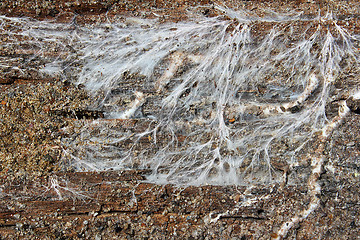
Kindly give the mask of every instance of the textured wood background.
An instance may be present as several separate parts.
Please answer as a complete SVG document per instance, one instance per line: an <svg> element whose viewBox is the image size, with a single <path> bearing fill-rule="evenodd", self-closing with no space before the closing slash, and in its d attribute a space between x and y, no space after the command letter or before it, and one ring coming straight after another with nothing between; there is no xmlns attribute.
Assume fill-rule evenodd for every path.
<svg viewBox="0 0 360 240"><path fill-rule="evenodd" d="M184 239L263 239L276 238L279 227L308 206L310 199L307 186L284 186L277 185L244 187L230 186L226 187L214 186L179 188L169 185L163 186L150 184L143 182L146 171L129 171L90 173L67 172L61 171L44 160L44 155L56 160L59 154L55 147L50 150L39 151L40 158L30 164L13 162L5 166L4 160L0 182L0 239ZM309 216L291 229L286 238L291 239L359 239L360 233L360 158L359 129L360 116L355 113L359 103L353 102L353 111L338 128L326 144L324 154L328 160L336 162L335 169L324 169L320 179L322 190L320 198L320 206ZM101 22L107 18L115 20L120 16L151 17L160 16L162 21L178 21L187 19L187 10L200 5L205 7L196 10L209 17L217 14L212 7L215 2L209 1L144 1L138 0L116 1L49 1L11 1L3 0L0 4L0 14L8 16L23 16L35 18L40 20L51 19L62 22L73 21L75 16L78 24ZM275 11L303 11L305 15L313 16L331 10L338 18L338 24L346 28L353 33L360 33L360 5L358 1L298 1L228 1L228 5L261 13L261 9L271 9ZM20 90L31 95L36 84L57 84L58 79L41 79L35 72L22 73L3 70L0 74L0 86L2 93L9 94ZM25 112L31 107L25 107L23 114L29 118L40 119L40 114L49 113L43 117L58 121L52 125L56 129L64 122L73 122L77 121L68 109L46 109L38 115ZM20 152L27 148L10 144L17 139L15 134L10 138L13 130L8 130L2 130L1 157L11 156L26 161L31 157L22 155L16 156L13 152ZM1 118L4 119L14 115L18 101L9 97L1 103ZM359 85L359 76L349 76L336 83L339 89L353 89ZM0 54L2 58L16 54L25 58L31 52L12 52L1 44ZM74 86L60 86L59 96L62 101L72 94ZM85 110L80 107L77 114L91 118L102 117L100 112L80 112ZM264 23L256 28L259 33L270 26ZM26 173L15 172L11 168L12 163ZM25 140L25 145L29 145L38 138L34 137ZM6 33L1 33L2 43L6 43ZM49 98L41 107L53 104ZM48 138L49 144L56 145L53 138ZM343 97L348 97L346 90ZM38 146L45 149L45 145Z"/></svg>

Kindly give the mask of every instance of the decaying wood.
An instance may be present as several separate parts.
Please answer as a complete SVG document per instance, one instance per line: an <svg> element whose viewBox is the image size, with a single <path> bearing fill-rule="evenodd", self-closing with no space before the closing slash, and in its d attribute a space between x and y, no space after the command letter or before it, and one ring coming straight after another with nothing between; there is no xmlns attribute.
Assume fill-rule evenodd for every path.
<svg viewBox="0 0 360 240"><path fill-rule="evenodd" d="M319 206L303 221L297 221L294 227L290 229L286 236L290 239L356 239L360 234L360 210L359 179L360 173L359 100L349 99L348 105L352 111L334 131L333 135L321 142L322 168L316 172L316 179L321 186L321 193L314 196L308 194L309 190L306 185L230 186L209 186L181 188L170 185L155 185L146 182L146 176L150 171L131 170L104 172L87 172L55 171L51 167L48 174L40 175L38 169L24 169L25 174L13 177L10 169L1 168L0 189L0 239L186 239L260 239L279 238L278 232L282 225L306 210L313 198L319 201ZM161 16L161 21L179 21L187 18L187 9L200 5L197 11L207 16L214 16L218 14L212 1L139 1L135 0L98 2L88 1L57 1L51 5L45 1L6 1L1 2L0 13L9 16L26 16L80 24L115 20L119 15L123 16L148 17ZM313 16L331 9L338 15L338 24L355 33L359 33L360 19L358 13L359 5L358 1L312 1L231 1L227 4L244 8L250 11L257 11L265 7L276 10L285 9L303 11L303 15ZM8 71L4 68L0 75L0 91L7 91L14 86L32 92L27 86L42 82L53 84L60 80L46 78L34 70L26 73ZM75 122L82 118L91 119L103 118L103 112L89 110L83 107L72 109L45 109L38 114L48 114L57 121ZM149 123L141 120L102 120L101 124L113 124L117 127L136 132L145 129ZM286 173L286 178L307 170L310 160L305 158L298 165L289 170L287 166L280 166ZM12 138L3 136L2 130L0 140L2 156L21 149L11 145ZM59 146L44 142L40 147L47 150L46 154L50 156L46 163L38 161L37 165L48 164L56 155L47 154L59 150ZM1 106L8 111L15 112L15 98L11 97L11 90L7 99L0 99ZM8 52L5 48L1 48L2 57L16 54L23 59L29 58L32 53L28 51ZM359 85L359 79L349 79L338 84L344 89ZM254 35L272 27L270 23L254 24ZM21 107L20 120L24 122L31 114L30 107ZM37 138L37 132L28 124L25 132L32 140ZM159 80L159 88L164 88L174 73L170 71L169 75ZM148 146L150 140L144 136L144 146ZM64 88L62 94L73 94ZM54 139L63 133L56 131ZM176 72L177 66L169 66ZM53 104L54 100L48 99L49 104ZM17 65L17 61L8 64ZM27 159L21 155L18 159ZM312 144L319 144L315 139ZM32 143L28 139L29 148Z"/></svg>

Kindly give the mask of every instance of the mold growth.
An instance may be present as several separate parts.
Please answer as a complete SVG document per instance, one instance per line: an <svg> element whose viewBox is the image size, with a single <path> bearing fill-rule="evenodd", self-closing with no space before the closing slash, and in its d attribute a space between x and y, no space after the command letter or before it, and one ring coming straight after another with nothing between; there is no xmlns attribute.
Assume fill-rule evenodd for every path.
<svg viewBox="0 0 360 240"><path fill-rule="evenodd" d="M338 24L335 17L330 14L309 18L296 14L282 15L273 13L269 16L259 17L217 6L220 16L209 18L199 16L188 22L158 24L155 20L138 20L134 19L85 27L74 24L58 24L27 19L2 18L2 22L11 21L16 23L18 35L30 37L37 56L46 60L37 74L45 76L56 75L85 87L94 96L90 107L104 113L105 118L92 121L81 121L63 130L74 134L62 140L66 152L64 156L78 171L138 168L153 170L147 181L158 183L173 183L179 185L270 183L283 181L289 169L297 165L305 144L320 133L332 119L328 119L325 110L331 98L333 81L341 74L358 64L358 50L353 45L358 43L358 36L353 36ZM56 57L44 53L54 41L60 52ZM267 26L258 32L259 26Z"/></svg>

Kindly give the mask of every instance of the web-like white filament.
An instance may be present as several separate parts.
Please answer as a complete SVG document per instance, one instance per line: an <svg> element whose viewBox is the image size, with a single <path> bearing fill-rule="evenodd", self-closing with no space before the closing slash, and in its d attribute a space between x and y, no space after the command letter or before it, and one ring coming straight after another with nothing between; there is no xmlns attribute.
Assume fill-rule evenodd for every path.
<svg viewBox="0 0 360 240"><path fill-rule="evenodd" d="M212 18L199 17L186 22L157 24L154 20L128 21L84 27L68 24L41 22L25 19L1 17L1 24L13 23L16 29L12 37L25 36L34 55L43 58L44 63L38 74L60 76L78 84L83 84L94 98L92 108L104 111L107 118L84 122L77 127L75 135L62 141L67 148L67 156L72 156L72 163L80 170L100 170L134 168L143 168L153 170L147 180L158 183L173 183L182 185L266 183L280 181L282 175L274 165L274 161L281 161L290 166L297 161L296 155L306 142L329 122L324 110L330 98L332 84L343 70L340 64L345 61L350 66L358 63L358 51L352 46L359 41L334 21L332 16L304 18L297 14L283 16L274 14L263 17L253 17L245 13L218 7L224 16ZM257 34L253 29L261 23L271 24L270 28ZM132 119L140 119L143 123L141 128L135 125L133 130L123 125L132 124ZM295 34L297 20L302 22L303 29ZM16 71L26 71L26 65L18 65ZM2 67L11 67L5 62L0 62ZM49 54L56 48L59 55ZM119 118L127 120L113 120Z"/></svg>

